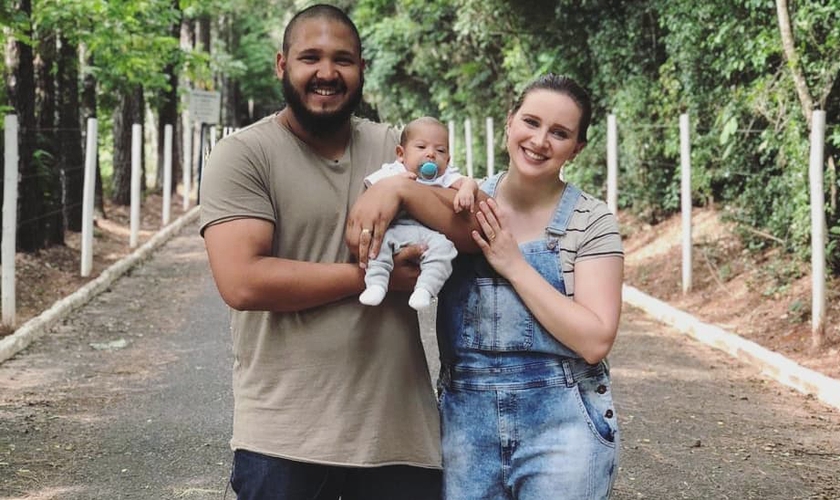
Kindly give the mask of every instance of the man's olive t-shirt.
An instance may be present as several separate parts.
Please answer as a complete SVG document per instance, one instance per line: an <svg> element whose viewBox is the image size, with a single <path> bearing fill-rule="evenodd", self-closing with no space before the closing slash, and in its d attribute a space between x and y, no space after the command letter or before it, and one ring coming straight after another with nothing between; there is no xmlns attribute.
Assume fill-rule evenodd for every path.
<svg viewBox="0 0 840 500"><path fill-rule="evenodd" d="M375 466L393 464L440 467L439 428L437 408L420 337L416 313L407 305L407 294L390 292L380 307L363 306L355 296L326 305L294 313L232 311L234 415L232 447L300 461L351 466ZM343 236L347 213L363 189L363 179L394 157L398 134L393 128L353 117L352 138L343 158L336 161L322 158L279 123L274 115L221 140L215 147L204 170L201 186L201 232L209 225L240 218L260 218L274 223L273 255L281 258L322 263L350 262L350 255Z"/></svg>

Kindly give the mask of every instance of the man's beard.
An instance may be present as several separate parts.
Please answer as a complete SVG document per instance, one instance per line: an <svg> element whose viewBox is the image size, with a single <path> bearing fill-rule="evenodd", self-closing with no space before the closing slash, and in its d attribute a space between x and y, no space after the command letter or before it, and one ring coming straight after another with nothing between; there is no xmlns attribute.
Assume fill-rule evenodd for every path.
<svg viewBox="0 0 840 500"><path fill-rule="evenodd" d="M349 119L362 99L362 92L364 80L363 75L360 75L359 86L355 93L351 94L348 101L338 110L330 112L313 112L305 106L301 95L291 83L288 72L285 72L282 79L282 87L286 102L297 120L306 131L316 137L323 137L333 134L343 126Z"/></svg>

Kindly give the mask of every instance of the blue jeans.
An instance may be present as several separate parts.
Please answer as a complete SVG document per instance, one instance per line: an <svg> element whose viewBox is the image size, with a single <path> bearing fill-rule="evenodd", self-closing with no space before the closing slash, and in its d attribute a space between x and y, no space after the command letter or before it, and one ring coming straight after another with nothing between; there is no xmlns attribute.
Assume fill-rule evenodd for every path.
<svg viewBox="0 0 840 500"><path fill-rule="evenodd" d="M366 468L344 467L305 463L265 455L245 450L235 450L230 483L239 500L338 500L437 500L441 494L441 470L398 465Z"/></svg>
<svg viewBox="0 0 840 500"><path fill-rule="evenodd" d="M565 360L487 370L443 371L440 397L444 475L444 499L449 500L540 500L544 499L591 500L608 498L617 472L618 435L609 379L604 365L586 365L581 361Z"/></svg>

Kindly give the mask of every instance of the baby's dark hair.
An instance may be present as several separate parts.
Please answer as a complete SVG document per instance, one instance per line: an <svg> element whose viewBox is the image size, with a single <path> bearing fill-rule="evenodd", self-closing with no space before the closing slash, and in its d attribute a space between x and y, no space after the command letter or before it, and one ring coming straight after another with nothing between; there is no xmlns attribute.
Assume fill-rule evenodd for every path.
<svg viewBox="0 0 840 500"><path fill-rule="evenodd" d="M403 127L400 137L400 145L404 147L406 146L412 131L415 125L424 124L429 124L441 127L444 130L448 133L448 128L441 122L437 119L429 116L425 116L413 120Z"/></svg>
<svg viewBox="0 0 840 500"><path fill-rule="evenodd" d="M291 43L292 34L297 24L301 21L317 18L325 19L338 22L345 25L350 28L355 37L356 47L360 56L362 52L360 36L356 26L346 13L337 7L326 4L315 4L296 13L289 22L286 27L283 35L282 50L283 54L287 56Z"/></svg>
<svg viewBox="0 0 840 500"><path fill-rule="evenodd" d="M539 77L527 85L514 103L510 114L515 114L521 107L527 95L536 90L548 90L567 95L580 107L581 115L577 141L583 143L587 142L587 131L591 121L592 111L592 104L591 99L587 91L574 80L567 76L548 73Z"/></svg>

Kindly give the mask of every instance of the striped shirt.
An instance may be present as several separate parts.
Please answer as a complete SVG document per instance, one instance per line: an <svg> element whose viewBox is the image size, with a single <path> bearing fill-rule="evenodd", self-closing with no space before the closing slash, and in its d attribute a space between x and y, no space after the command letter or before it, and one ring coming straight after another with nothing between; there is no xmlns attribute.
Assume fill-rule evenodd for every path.
<svg viewBox="0 0 840 500"><path fill-rule="evenodd" d="M604 202L586 193L581 193L568 226L566 234L560 238L560 257L566 294L571 299L574 295L574 268L576 262L604 257L615 256L623 258L624 254L618 224L616 218L608 209Z"/></svg>

